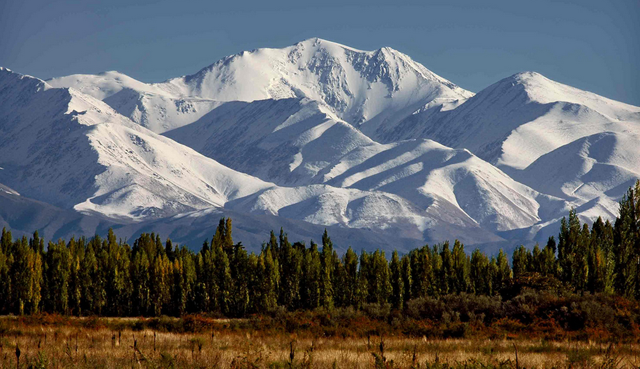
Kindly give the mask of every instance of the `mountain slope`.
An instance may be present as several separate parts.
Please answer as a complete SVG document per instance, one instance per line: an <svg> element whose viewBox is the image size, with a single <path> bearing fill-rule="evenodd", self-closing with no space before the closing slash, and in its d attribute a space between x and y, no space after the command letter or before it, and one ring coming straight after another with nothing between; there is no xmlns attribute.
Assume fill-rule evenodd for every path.
<svg viewBox="0 0 640 369"><path fill-rule="evenodd" d="M242 213L227 209L211 208L169 217L134 223L106 218L97 214L83 214L70 209L62 209L49 204L21 196L9 188L0 184L0 228L5 227L11 231L14 238L25 236L29 237L35 230L39 231L41 237L51 240L66 239L83 235L89 237L97 234L105 237L109 228L113 228L119 236L126 240L135 238L142 232L153 232L164 237L171 238L174 244L186 245L196 249L202 244L203 240L211 238L221 217L231 217L233 221L233 235L236 240L240 240L249 251L259 252L263 242L267 242L270 230L277 231L282 227L292 240L308 241L312 239L318 240L326 227L339 252L344 252L349 245L358 250L363 249L372 250L394 244L395 249L407 251L422 245L425 240L412 238L404 238L381 232L319 225L276 216Z"/></svg>
<svg viewBox="0 0 640 369"><path fill-rule="evenodd" d="M216 101L208 99L175 95L164 89L161 85L147 84L115 71L111 71L95 75L72 75L48 80L47 84L57 88L73 88L83 93L105 102L120 114L158 134L193 122L220 104Z"/></svg>
<svg viewBox="0 0 640 369"><path fill-rule="evenodd" d="M618 201L626 191L640 176L640 132L634 133L604 132L581 138L548 153L543 155L525 169L519 172L514 172L514 177L523 179L530 183L532 187L542 192L584 203L596 199L600 199L592 203L611 216L616 216L618 209Z"/></svg>
<svg viewBox="0 0 640 369"><path fill-rule="evenodd" d="M442 207L445 201L454 206L483 228L493 231L501 231L529 227L544 219L555 216L568 209L568 205L562 200L539 193L515 181L498 169L465 150L454 150L430 140L413 140L386 145L377 153L369 156L356 150L337 163L328 171L327 176L334 177L326 182L333 186L382 191L398 195L421 207L437 209Z"/></svg>
<svg viewBox="0 0 640 369"><path fill-rule="evenodd" d="M352 126L334 116L323 104L307 99L290 98L278 100L263 100L250 103L244 102L228 102L213 110L198 121L184 127L165 133L166 136L220 162L225 165L268 181L283 185L320 183L313 178L327 166L356 148L377 144Z"/></svg>
<svg viewBox="0 0 640 369"><path fill-rule="evenodd" d="M489 230L506 230L530 226L565 207L562 201L544 196L514 181L499 170L464 150L454 150L429 140L413 140L384 145L373 141L350 125L333 116L323 105L307 99L258 100L252 103L231 102L213 110L197 122L166 133L171 138L233 168L279 185L328 184L337 188L351 188L366 191L378 191L399 196L434 218L455 223L462 219L469 224L478 224ZM341 220L330 217L334 223L355 224L350 220ZM301 218L314 217L306 212ZM383 208L387 202L380 201ZM271 214L278 211L270 209Z"/></svg>
<svg viewBox="0 0 640 369"><path fill-rule="evenodd" d="M273 185L230 169L164 137L155 134L128 120L100 101L71 89L54 89L42 81L2 69L0 73L0 166L4 168L0 173L0 180L27 196L66 208L73 207L81 211L94 211L114 217L123 216L135 218L156 217L212 206L222 206L230 199L243 196Z"/></svg>
<svg viewBox="0 0 640 369"><path fill-rule="evenodd" d="M611 100L600 96L552 81L537 73L525 72L504 79L483 90L456 108L444 112L436 108L421 111L381 134L385 141L395 141L399 139L421 137L433 139L445 145L458 148L467 148L480 157L503 168L524 169L542 155L582 137L603 132L638 132L640 128L640 108Z"/></svg>

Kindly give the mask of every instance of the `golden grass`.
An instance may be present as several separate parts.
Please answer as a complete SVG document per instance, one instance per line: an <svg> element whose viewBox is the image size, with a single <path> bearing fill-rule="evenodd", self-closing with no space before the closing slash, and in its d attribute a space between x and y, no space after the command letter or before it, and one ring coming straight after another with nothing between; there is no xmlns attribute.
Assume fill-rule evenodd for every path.
<svg viewBox="0 0 640 369"><path fill-rule="evenodd" d="M158 332L150 330L135 331L131 330L117 331L107 328L85 328L67 325L39 325L25 324L15 317L0 318L4 328L0 337L0 368L16 368L16 346L21 350L20 367L63 368L287 368L374 368L375 364L373 353L381 354L380 337L360 338L330 338L298 336L283 333L270 335L263 332L246 330L239 331L227 330L189 334ZM607 362L613 367L637 368L640 364L640 344L612 345L590 342L550 342L538 340L499 340L465 339L432 340L397 336L382 337L383 355L389 364L392 359L395 368L424 368L426 363L467 364L467 367L502 364L506 367L533 368L601 367ZM290 367L291 348L293 344L293 363ZM516 366L516 347L518 352Z"/></svg>

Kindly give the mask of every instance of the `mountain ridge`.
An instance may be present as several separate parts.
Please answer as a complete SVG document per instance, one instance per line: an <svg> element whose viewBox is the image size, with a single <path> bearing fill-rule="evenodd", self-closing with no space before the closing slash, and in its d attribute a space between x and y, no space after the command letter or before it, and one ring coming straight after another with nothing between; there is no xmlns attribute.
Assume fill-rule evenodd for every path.
<svg viewBox="0 0 640 369"><path fill-rule="evenodd" d="M19 88L6 81L30 76L0 78L0 133L0 152L13 157L0 160L0 181L22 193L67 208L143 223L214 210L293 219L347 229L364 229L416 239L443 240L458 237L469 243L523 242L543 241L549 230L573 206L583 220L591 220L599 211L613 217L621 188L640 175L637 144L640 139L640 108L555 82L535 72L521 72L500 80L476 94L462 89L393 48L364 51L313 37L281 49L263 48L230 55L192 74L156 83L143 83L114 70L96 75L77 75L32 81ZM73 172L70 179L54 174L51 168L65 168L83 158L84 176ZM57 158L60 149L76 153Z"/></svg>

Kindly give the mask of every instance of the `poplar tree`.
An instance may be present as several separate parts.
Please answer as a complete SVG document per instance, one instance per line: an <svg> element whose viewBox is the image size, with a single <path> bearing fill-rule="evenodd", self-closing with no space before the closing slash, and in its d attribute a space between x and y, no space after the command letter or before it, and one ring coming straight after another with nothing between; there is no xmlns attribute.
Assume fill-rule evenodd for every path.
<svg viewBox="0 0 640 369"><path fill-rule="evenodd" d="M271 311L277 306L278 286L280 278L279 273L279 268L277 260L274 259L269 248L267 248L260 256L261 273L260 284L260 294L261 302L259 305L259 311Z"/></svg>
<svg viewBox="0 0 640 369"><path fill-rule="evenodd" d="M353 306L358 307L359 303L359 297L360 293L359 289L358 266L358 256L350 246L343 257L344 271L345 271L344 278L344 284L345 290L343 306Z"/></svg>
<svg viewBox="0 0 640 369"><path fill-rule="evenodd" d="M63 240L59 240L57 243L49 242L45 260L46 280L45 299L45 308L48 312L63 314L68 314L69 281L70 277L70 259L68 250Z"/></svg>
<svg viewBox="0 0 640 369"><path fill-rule="evenodd" d="M500 249L499 253L496 259L492 258L491 264L493 264L492 268L494 273L493 280L494 292L500 292L502 291L511 284L512 272L508 262L507 257L503 249Z"/></svg>
<svg viewBox="0 0 640 369"><path fill-rule="evenodd" d="M173 274L172 265L168 258L165 254L158 254L153 261L151 272L150 281L151 282L150 297L154 316L160 316L166 311L166 307L170 301L171 297L171 290L170 283ZM160 244L160 249L162 249L161 242Z"/></svg>
<svg viewBox="0 0 640 369"><path fill-rule="evenodd" d="M327 309L333 308L334 302L334 288L332 283L335 265L334 264L334 255L333 244L325 228L322 238L322 255L321 253L322 269L320 283L321 283L320 304Z"/></svg>
<svg viewBox="0 0 640 369"><path fill-rule="evenodd" d="M370 282L370 276L372 267L372 257L366 250L362 250L360 256L359 260L358 279L358 283L356 301L355 308L360 308L366 303L370 302L371 299L370 294L371 287Z"/></svg>
<svg viewBox="0 0 640 369"><path fill-rule="evenodd" d="M617 292L623 296L630 298L633 297L638 297L638 282L640 270L640 237L639 233L640 209L640 181L637 181L634 187L630 188L620 201L619 216L615 221L614 230L615 279L615 287Z"/></svg>
<svg viewBox="0 0 640 369"><path fill-rule="evenodd" d="M454 276L452 286L452 290L459 294L465 292L469 289L470 282L469 271L469 259L464 249L464 245L457 240L455 240L452 255L452 267Z"/></svg>
<svg viewBox="0 0 640 369"><path fill-rule="evenodd" d="M304 261L302 267L302 277L300 285L300 289L301 307L308 309L314 309L320 306L321 302L321 277L322 272L321 257L316 244L312 240L310 248L305 250L304 255Z"/></svg>
<svg viewBox="0 0 640 369"><path fill-rule="evenodd" d="M412 299L412 286L413 282L412 275L411 263L410 259L408 255L404 255L401 259L401 270L403 286L404 287L403 292L403 300L405 304Z"/></svg>
<svg viewBox="0 0 640 369"><path fill-rule="evenodd" d="M528 249L521 245L514 250L512 257L512 263L513 277L518 278L531 271L532 268L530 267L533 257Z"/></svg>
<svg viewBox="0 0 640 369"><path fill-rule="evenodd" d="M390 275L391 281L390 281L392 290L391 297L391 301L392 306L396 309L401 309L404 304L404 285L402 269L400 259L398 255L397 251L393 251L390 267Z"/></svg>
<svg viewBox="0 0 640 369"><path fill-rule="evenodd" d="M484 295L492 295L492 287L491 272L489 266L489 260L485 254L478 249L475 249L472 254L470 264L470 275L474 277L471 280L471 289L475 294Z"/></svg>
<svg viewBox="0 0 640 369"><path fill-rule="evenodd" d="M449 243L445 242L442 247L440 254L442 261L442 266L439 273L440 279L440 294L447 294L453 292L455 287L455 281L456 277L453 265L452 256L451 252L449 248Z"/></svg>
<svg viewBox="0 0 640 369"><path fill-rule="evenodd" d="M432 255L431 249L427 246L411 251L409 255L409 268L411 272L411 283L410 287L411 293L411 298L421 298L434 293L434 277Z"/></svg>
<svg viewBox="0 0 640 369"><path fill-rule="evenodd" d="M1 236L0 237L0 281L3 281L0 284L0 301L5 302L0 305L0 314L7 314L11 312L12 292L12 275L11 273L13 261L12 246L12 236L10 231L8 231L3 227Z"/></svg>
<svg viewBox="0 0 640 369"><path fill-rule="evenodd" d="M285 306L288 310L292 310L296 308L300 300L300 282L302 262L303 256L298 249L294 249L289 242L286 234L281 229L279 249L280 247L280 278L281 276L280 289L279 304Z"/></svg>
<svg viewBox="0 0 640 369"><path fill-rule="evenodd" d="M384 251L376 250L372 255L368 279L369 291L368 301L372 303L382 304L387 302L392 291L390 277L389 266L386 259Z"/></svg>
<svg viewBox="0 0 640 369"><path fill-rule="evenodd" d="M151 308L152 304L151 297L151 282L152 284L150 273L151 265L147 253L141 250L134 255L131 267L131 276L133 289L132 298L132 303L133 313L137 315L148 315L152 312ZM108 296L112 298L116 296Z"/></svg>

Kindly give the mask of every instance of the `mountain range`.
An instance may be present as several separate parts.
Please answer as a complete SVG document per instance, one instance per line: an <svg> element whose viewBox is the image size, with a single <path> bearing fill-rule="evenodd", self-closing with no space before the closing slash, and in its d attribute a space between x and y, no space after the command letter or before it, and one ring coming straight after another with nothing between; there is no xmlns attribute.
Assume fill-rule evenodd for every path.
<svg viewBox="0 0 640 369"><path fill-rule="evenodd" d="M44 80L0 68L0 226L6 225L19 234L39 229L51 238L99 234L113 226L126 238L150 230L195 247L212 234L220 216L232 217L237 237L251 249L258 249L270 231L283 227L292 239L318 238L326 227L339 247L402 249L453 239L488 250L544 241L558 230L558 221L574 207L584 222L591 222L600 215L610 219L617 215L617 203L630 184L640 177L640 108L555 82L535 72L524 72L506 78L474 94L439 76L391 47L367 52L315 38L281 49L260 49L229 56L189 76L173 78L161 83L145 83L114 71L93 75L74 75Z"/></svg>

